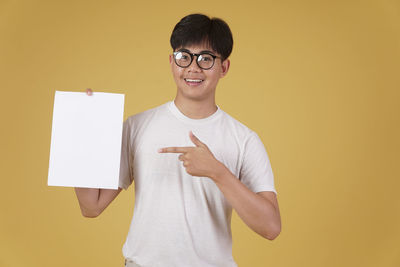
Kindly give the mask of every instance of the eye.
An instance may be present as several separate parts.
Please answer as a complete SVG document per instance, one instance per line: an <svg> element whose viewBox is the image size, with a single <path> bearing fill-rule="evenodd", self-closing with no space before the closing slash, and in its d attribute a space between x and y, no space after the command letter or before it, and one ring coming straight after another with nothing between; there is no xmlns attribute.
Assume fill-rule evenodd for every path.
<svg viewBox="0 0 400 267"><path fill-rule="evenodd" d="M213 57L212 56L207 54L203 54L203 56L202 54L200 60L206 62L213 61Z"/></svg>
<svg viewBox="0 0 400 267"><path fill-rule="evenodd" d="M188 53L181 51L179 53L178 51L175 55L176 60L185 61L190 61L190 55Z"/></svg>

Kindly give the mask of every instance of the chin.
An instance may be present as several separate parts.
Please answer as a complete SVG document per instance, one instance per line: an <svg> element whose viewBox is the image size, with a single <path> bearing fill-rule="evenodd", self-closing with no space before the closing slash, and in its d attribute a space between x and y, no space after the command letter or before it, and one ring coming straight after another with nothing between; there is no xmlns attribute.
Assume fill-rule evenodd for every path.
<svg viewBox="0 0 400 267"><path fill-rule="evenodd" d="M193 90L185 90L180 92L180 94L183 98L192 100L193 101L202 101L210 97L210 93L201 92L199 91L195 91L195 89L191 89Z"/></svg>

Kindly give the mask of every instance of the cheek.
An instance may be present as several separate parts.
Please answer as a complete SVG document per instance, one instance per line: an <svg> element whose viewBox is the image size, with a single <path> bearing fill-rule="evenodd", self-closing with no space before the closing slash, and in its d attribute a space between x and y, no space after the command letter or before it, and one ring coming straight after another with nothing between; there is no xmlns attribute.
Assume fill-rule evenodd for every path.
<svg viewBox="0 0 400 267"><path fill-rule="evenodd" d="M219 72L215 71L210 73L209 72L208 79L210 82L214 83L218 82L219 78Z"/></svg>
<svg viewBox="0 0 400 267"><path fill-rule="evenodd" d="M182 75L182 72L174 67L173 65L171 69L174 79L176 80L180 79L181 75Z"/></svg>

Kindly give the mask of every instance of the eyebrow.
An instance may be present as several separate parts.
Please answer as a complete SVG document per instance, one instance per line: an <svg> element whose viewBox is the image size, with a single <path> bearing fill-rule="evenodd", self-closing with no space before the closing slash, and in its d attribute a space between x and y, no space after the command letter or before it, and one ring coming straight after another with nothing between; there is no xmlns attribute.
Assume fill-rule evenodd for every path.
<svg viewBox="0 0 400 267"><path fill-rule="evenodd" d="M215 53L213 51L207 50L203 50L199 53L209 53L214 55Z"/></svg>
<svg viewBox="0 0 400 267"><path fill-rule="evenodd" d="M214 55L215 55L215 52L208 50L203 50L198 53L199 54L204 53L208 53ZM194 53L189 50L184 48L183 48L182 48L177 51L179 51L191 53Z"/></svg>

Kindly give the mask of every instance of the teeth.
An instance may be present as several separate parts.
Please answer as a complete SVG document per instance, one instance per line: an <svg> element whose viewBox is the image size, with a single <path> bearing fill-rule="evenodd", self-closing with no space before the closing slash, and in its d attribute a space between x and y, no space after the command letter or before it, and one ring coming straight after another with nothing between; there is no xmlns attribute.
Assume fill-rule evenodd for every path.
<svg viewBox="0 0 400 267"><path fill-rule="evenodd" d="M185 81L190 82L194 82L199 83L203 81L204 80L196 79L185 79Z"/></svg>

